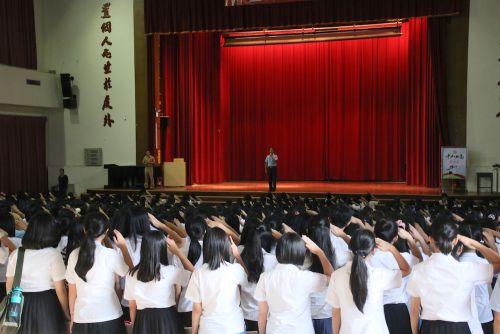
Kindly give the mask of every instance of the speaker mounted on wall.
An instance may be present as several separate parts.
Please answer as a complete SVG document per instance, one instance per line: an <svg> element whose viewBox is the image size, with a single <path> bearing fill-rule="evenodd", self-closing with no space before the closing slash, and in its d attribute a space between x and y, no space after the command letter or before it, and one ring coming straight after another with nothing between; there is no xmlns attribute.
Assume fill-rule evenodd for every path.
<svg viewBox="0 0 500 334"><path fill-rule="evenodd" d="M76 95L73 95L72 86L72 82L75 78L68 73L62 73L60 74L63 99L63 107L66 109L76 109L77 107L77 99Z"/></svg>

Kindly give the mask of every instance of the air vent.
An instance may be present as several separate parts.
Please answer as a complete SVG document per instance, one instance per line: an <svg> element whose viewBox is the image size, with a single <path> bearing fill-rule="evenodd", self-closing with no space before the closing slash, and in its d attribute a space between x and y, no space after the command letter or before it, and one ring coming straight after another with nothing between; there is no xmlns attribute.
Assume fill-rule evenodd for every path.
<svg viewBox="0 0 500 334"><path fill-rule="evenodd" d="M37 80L27 79L26 82L27 85L32 85L39 86L41 85L41 81L39 80Z"/></svg>
<svg viewBox="0 0 500 334"><path fill-rule="evenodd" d="M85 166L101 166L103 165L103 161L102 148L88 148L84 149L84 158Z"/></svg>

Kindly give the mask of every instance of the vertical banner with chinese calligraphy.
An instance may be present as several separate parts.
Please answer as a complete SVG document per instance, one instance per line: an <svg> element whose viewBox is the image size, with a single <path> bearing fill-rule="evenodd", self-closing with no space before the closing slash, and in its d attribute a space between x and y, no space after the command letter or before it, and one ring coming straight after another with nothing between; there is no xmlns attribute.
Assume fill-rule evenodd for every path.
<svg viewBox="0 0 500 334"><path fill-rule="evenodd" d="M111 61L112 57L111 46L112 46L111 35L112 31L111 10L111 2L105 2L100 8L100 12L101 24L100 29L102 36L100 43L102 50L101 56L103 63L102 69L103 75L103 79L102 84L104 92L103 100L101 109L104 114L103 119L103 126L113 127L112 126L114 122L111 113L113 109L111 102L112 78L111 80L112 66Z"/></svg>
<svg viewBox="0 0 500 334"><path fill-rule="evenodd" d="M442 187L443 192L450 192L465 191L467 170L467 148L447 147L442 147L441 152L441 165Z"/></svg>

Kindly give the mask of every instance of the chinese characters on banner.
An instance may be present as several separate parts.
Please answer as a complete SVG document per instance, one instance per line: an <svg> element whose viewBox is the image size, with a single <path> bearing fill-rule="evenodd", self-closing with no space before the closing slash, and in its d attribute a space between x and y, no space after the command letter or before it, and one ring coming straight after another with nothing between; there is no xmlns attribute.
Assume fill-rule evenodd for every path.
<svg viewBox="0 0 500 334"><path fill-rule="evenodd" d="M113 121L110 111L114 109L111 103L110 91L112 88L112 82L110 74L112 73L112 62L111 64L112 54L110 48L112 44L110 37L112 30L112 25L110 12L111 2L105 2L101 8L101 17L102 21L100 29L103 36L102 42L99 44L103 48L102 51L101 56L104 62L103 67L104 80L103 81L104 96L101 110L104 112L103 126L107 126L112 127L114 120Z"/></svg>

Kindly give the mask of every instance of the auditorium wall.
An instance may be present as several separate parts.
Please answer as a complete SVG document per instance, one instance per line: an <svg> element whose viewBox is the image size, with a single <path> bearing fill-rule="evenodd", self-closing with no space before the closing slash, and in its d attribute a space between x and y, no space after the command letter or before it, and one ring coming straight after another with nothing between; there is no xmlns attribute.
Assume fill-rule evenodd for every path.
<svg viewBox="0 0 500 334"><path fill-rule="evenodd" d="M107 183L107 172L101 167L84 167L84 148L103 148L103 164L135 165L136 161L135 83L134 72L134 49L133 0L108 1L82 0L34 0L36 21L37 39L38 69L45 72L52 70L58 73L70 73L74 78L73 87L78 97L78 108L74 110L59 110L50 115L49 121L60 126L52 126L50 135L64 143L62 159L48 159L49 185L57 184L57 172L60 167L64 167L77 193L93 187L101 187ZM113 46L107 46L112 53L111 80L112 88L105 92L103 84L106 76L103 71L103 65L108 61L101 56L104 48L100 45L107 34ZM110 2L111 33L105 34L101 32L101 24L107 20L101 18L101 6L106 2ZM105 96L109 94L113 109L109 111L114 121L111 128L103 125L104 116L107 112L101 110Z"/></svg>
<svg viewBox="0 0 500 334"><path fill-rule="evenodd" d="M498 84L500 80L500 25L499 21L500 13L500 2L496 0L472 0L470 6L468 63L467 116L468 178L467 187L469 191L476 192L476 172L491 172L493 163L500 163L500 118L495 117L500 110L500 88Z"/></svg>

